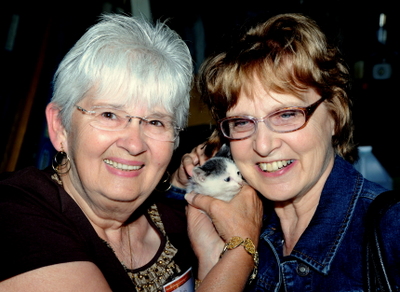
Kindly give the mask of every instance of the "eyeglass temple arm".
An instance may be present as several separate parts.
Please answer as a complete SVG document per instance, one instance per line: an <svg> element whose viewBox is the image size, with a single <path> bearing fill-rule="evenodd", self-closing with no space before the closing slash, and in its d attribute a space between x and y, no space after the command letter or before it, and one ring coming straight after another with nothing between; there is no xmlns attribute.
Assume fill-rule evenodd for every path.
<svg viewBox="0 0 400 292"><path fill-rule="evenodd" d="M321 97L320 99L306 108L305 108L307 115L307 117L313 114L313 113L316 109L322 102L326 100L326 97Z"/></svg>

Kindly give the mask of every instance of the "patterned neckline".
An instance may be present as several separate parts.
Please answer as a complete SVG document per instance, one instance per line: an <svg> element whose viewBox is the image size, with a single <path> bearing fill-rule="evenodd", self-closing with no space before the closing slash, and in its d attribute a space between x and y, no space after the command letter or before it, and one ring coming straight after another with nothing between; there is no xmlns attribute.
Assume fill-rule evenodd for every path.
<svg viewBox="0 0 400 292"><path fill-rule="evenodd" d="M180 267L174 262L174 257L178 251L169 240L157 208L154 203L147 211L148 217L155 226L159 236L165 238L161 242L160 249L162 249L161 255L158 251L159 256L154 258L146 265L137 269L129 269L121 262L122 265L138 291L161 292L163 291L163 285L173 280L174 276L180 273L181 271ZM109 243L103 240L111 250L113 250Z"/></svg>

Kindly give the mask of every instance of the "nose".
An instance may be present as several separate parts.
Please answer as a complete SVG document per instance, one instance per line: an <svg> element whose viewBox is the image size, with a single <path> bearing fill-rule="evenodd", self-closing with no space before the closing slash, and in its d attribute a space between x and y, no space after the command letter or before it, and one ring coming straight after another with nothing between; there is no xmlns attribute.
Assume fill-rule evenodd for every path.
<svg viewBox="0 0 400 292"><path fill-rule="evenodd" d="M123 130L119 131L120 135L116 143L118 147L126 149L131 155L138 155L146 151L147 149L146 137L143 132L140 126L139 120L132 120Z"/></svg>
<svg viewBox="0 0 400 292"><path fill-rule="evenodd" d="M253 148L260 156L265 157L269 156L270 154L281 146L282 142L279 136L280 134L272 131L264 122L259 122L257 130L253 135Z"/></svg>

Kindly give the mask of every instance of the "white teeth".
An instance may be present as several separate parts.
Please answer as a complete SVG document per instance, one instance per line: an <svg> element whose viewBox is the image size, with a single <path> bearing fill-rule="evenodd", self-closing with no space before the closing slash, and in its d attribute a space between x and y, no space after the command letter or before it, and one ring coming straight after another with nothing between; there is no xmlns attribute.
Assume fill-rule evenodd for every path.
<svg viewBox="0 0 400 292"><path fill-rule="evenodd" d="M124 171L129 171L138 170L143 167L141 166L136 166L128 165L120 163L115 162L111 160L106 159L102 160L107 164L113 167Z"/></svg>
<svg viewBox="0 0 400 292"><path fill-rule="evenodd" d="M276 171L292 163L295 160L284 160L280 161L275 161L271 163L259 163L259 166L261 170L265 172L265 171L270 172Z"/></svg>

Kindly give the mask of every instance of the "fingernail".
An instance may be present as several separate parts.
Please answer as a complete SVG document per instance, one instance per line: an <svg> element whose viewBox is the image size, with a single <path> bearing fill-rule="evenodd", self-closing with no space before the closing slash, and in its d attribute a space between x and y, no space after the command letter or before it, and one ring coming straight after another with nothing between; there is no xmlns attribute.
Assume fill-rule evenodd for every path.
<svg viewBox="0 0 400 292"><path fill-rule="evenodd" d="M192 192L188 193L186 193L184 197L187 202L190 203L191 203L195 194Z"/></svg>

